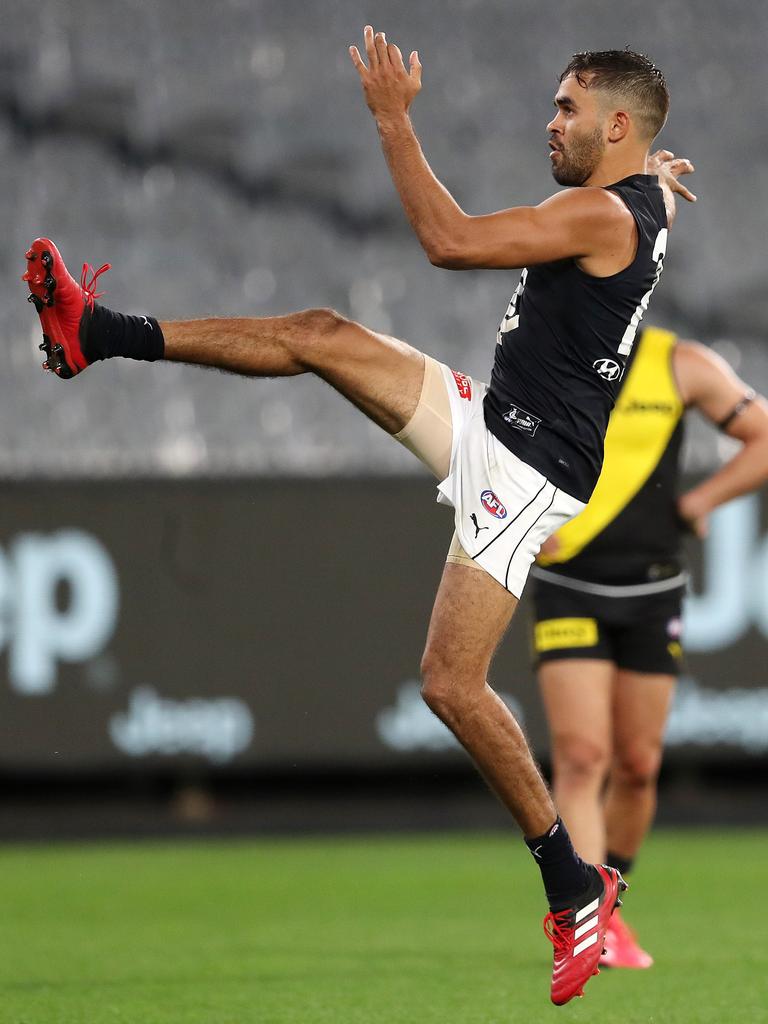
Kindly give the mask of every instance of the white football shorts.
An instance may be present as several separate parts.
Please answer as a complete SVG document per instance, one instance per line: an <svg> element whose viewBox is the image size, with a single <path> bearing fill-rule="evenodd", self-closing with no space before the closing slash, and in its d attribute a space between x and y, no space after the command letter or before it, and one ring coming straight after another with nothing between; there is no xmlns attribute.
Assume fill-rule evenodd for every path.
<svg viewBox="0 0 768 1024"><path fill-rule="evenodd" d="M517 457L486 429L483 414L483 401L487 386L425 355L425 375L419 405L410 422L395 437L410 450L438 477L438 502L455 508L455 533L447 560L481 567L518 599L521 595L531 566L544 540L585 508L585 504L551 484L543 475Z"/></svg>

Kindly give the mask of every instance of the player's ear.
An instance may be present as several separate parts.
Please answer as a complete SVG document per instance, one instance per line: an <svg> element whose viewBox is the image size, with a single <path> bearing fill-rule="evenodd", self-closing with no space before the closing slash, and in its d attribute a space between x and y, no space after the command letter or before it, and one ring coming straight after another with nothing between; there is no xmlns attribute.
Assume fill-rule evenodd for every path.
<svg viewBox="0 0 768 1024"><path fill-rule="evenodd" d="M608 138L609 142L619 142L627 136L630 126L630 117L625 111L619 110L612 113L609 122Z"/></svg>

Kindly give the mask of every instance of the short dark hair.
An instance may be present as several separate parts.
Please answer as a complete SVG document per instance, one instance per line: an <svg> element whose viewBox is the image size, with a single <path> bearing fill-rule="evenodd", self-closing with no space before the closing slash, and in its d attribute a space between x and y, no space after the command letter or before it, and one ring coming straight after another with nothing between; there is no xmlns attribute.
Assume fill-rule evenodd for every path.
<svg viewBox="0 0 768 1024"><path fill-rule="evenodd" d="M583 87L599 89L628 101L640 121L641 131L652 140L663 128L669 109L669 93L664 75L648 57L627 48L623 50L587 51L574 55L560 77L560 83L572 74Z"/></svg>

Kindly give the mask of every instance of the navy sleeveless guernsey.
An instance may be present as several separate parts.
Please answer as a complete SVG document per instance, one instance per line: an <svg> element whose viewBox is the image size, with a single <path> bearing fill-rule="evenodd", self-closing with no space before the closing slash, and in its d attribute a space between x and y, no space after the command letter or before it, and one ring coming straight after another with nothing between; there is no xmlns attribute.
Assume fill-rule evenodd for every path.
<svg viewBox="0 0 768 1024"><path fill-rule="evenodd" d="M606 188L620 197L635 218L639 238L633 263L615 275L599 278L583 272L572 258L525 268L498 331L494 367L484 406L486 427L501 443L563 491L587 503L599 477L603 458L603 443L611 410L617 397L639 325L662 272L667 240L667 220L662 191L655 175L634 175Z"/></svg>

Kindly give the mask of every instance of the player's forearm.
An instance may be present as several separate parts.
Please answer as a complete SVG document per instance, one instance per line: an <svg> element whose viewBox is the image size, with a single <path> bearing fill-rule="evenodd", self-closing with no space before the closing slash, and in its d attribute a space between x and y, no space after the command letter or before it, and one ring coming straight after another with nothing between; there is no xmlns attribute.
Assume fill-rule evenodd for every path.
<svg viewBox="0 0 768 1024"><path fill-rule="evenodd" d="M444 186L436 178L425 158L408 116L405 112L400 118L377 121L382 147L392 178L407 216L425 252L432 263L439 266L449 267L455 264L453 257L456 253L462 224L467 217Z"/></svg>
<svg viewBox="0 0 768 1024"><path fill-rule="evenodd" d="M699 508L701 514L706 514L726 502L757 489L768 480L768 438L760 437L745 443L736 455L718 471L686 494L685 500Z"/></svg>

